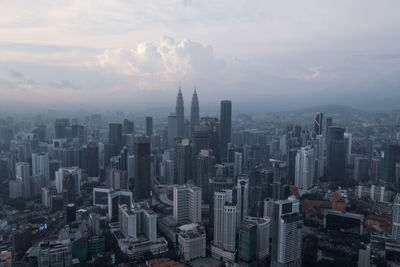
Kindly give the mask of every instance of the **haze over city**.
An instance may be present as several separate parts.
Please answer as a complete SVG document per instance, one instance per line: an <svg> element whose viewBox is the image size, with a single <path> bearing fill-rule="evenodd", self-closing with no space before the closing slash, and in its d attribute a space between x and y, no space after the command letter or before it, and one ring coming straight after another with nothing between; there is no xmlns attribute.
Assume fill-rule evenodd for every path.
<svg viewBox="0 0 400 267"><path fill-rule="evenodd" d="M338 0L334 1L180 0L168 1L111 0L65 1L43 0L2 0L0 4L0 267L96 267L100 266L141 267L399 267L400 261L400 1Z"/></svg>
<svg viewBox="0 0 400 267"><path fill-rule="evenodd" d="M279 1L196 1L192 0L174 1L10 1L2 1L0 16L0 107L1 111L31 111L51 108L64 110L82 108L90 110L103 109L133 111L147 110L149 106L165 108L175 97L177 87L181 81L184 99L188 101L196 83L200 98L205 106L217 106L217 100L228 96L236 103L237 111L265 112L295 109L324 104L340 104L373 111L395 109L400 97L400 21L398 1L300 1L288 3Z"/></svg>

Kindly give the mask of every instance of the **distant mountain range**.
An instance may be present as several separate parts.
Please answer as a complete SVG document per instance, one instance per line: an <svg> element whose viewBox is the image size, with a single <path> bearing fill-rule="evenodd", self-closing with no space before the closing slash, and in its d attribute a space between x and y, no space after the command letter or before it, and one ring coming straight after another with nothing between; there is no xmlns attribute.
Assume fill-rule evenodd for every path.
<svg viewBox="0 0 400 267"><path fill-rule="evenodd" d="M287 111L281 113L289 114L294 113L292 114L304 115L310 113L314 113L321 112L325 114L331 115L346 116L352 115L353 116L364 116L370 114L369 112L358 109L343 105L329 104L325 105L321 105L312 107L303 108L295 110Z"/></svg>

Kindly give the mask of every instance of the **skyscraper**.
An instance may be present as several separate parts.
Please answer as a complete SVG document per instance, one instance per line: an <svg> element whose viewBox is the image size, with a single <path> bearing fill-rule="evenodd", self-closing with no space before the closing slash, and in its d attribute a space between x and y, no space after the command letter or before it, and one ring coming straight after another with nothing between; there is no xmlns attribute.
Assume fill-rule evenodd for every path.
<svg viewBox="0 0 400 267"><path fill-rule="evenodd" d="M380 179L387 183L394 183L395 178L396 162L398 162L400 158L400 145L396 143L388 142L387 142L383 144L383 151L380 163L379 174L380 172Z"/></svg>
<svg viewBox="0 0 400 267"><path fill-rule="evenodd" d="M221 259L219 258L222 257L226 260L232 262L234 261L234 253L236 249L236 241L237 219L237 208L235 203L233 203L232 190L228 189L223 189L222 191L214 193L214 239L212 245L212 256L217 259Z"/></svg>
<svg viewBox="0 0 400 267"><path fill-rule="evenodd" d="M70 125L69 119L56 119L55 122L55 138L67 138L68 136L67 129Z"/></svg>
<svg viewBox="0 0 400 267"><path fill-rule="evenodd" d="M352 144L352 133L345 132L344 134L345 148L346 159L346 163L348 166L351 162L350 163L351 158Z"/></svg>
<svg viewBox="0 0 400 267"><path fill-rule="evenodd" d="M201 150L195 160L196 170L194 173L194 177L193 177L195 184L196 185L202 188L202 197L203 201L208 203L209 201L208 189L209 181L213 176L214 172L215 158L212 154L212 150Z"/></svg>
<svg viewBox="0 0 400 267"><path fill-rule="evenodd" d="M150 166L151 162L150 147L150 138L143 136L136 136L134 146L134 158L135 162L134 167L134 197L135 201L140 200L147 199L150 197L151 185L151 179Z"/></svg>
<svg viewBox="0 0 400 267"><path fill-rule="evenodd" d="M323 135L325 139L325 144L324 149L325 147L325 153L327 153L327 149L329 148L327 148L329 141L329 126L330 128L333 124L333 120L332 117L327 117L325 121L325 124L322 126L324 126Z"/></svg>
<svg viewBox="0 0 400 267"><path fill-rule="evenodd" d="M299 189L299 193L304 193L300 191L304 191L310 189L313 183L315 170L315 155L314 148L310 146L306 146L298 150L297 151L295 163L295 186Z"/></svg>
<svg viewBox="0 0 400 267"><path fill-rule="evenodd" d="M85 127L83 125L73 124L71 127L71 133L72 138L76 139L80 145L81 145L86 142Z"/></svg>
<svg viewBox="0 0 400 267"><path fill-rule="evenodd" d="M122 124L118 123L110 123L109 126L109 143L113 145L114 147L113 152L113 156L117 155L120 151L121 150L123 145L122 132Z"/></svg>
<svg viewBox="0 0 400 267"><path fill-rule="evenodd" d="M22 195L24 198L28 198L31 197L30 171L30 167L29 163L23 162L17 162L16 165L16 180L22 183Z"/></svg>
<svg viewBox="0 0 400 267"><path fill-rule="evenodd" d="M152 136L153 132L153 117L149 116L147 116L146 119L146 136Z"/></svg>
<svg viewBox="0 0 400 267"><path fill-rule="evenodd" d="M198 96L195 87L192 97L191 105L190 122L190 132L191 136L189 137L193 138L193 134L195 130L195 126L198 125L199 119L199 105Z"/></svg>
<svg viewBox="0 0 400 267"><path fill-rule="evenodd" d="M328 133L327 156L327 171L329 176L336 180L343 180L345 173L345 167L346 155L345 151L344 130L342 127L332 126L328 128Z"/></svg>
<svg viewBox="0 0 400 267"><path fill-rule="evenodd" d="M400 195L398 194L397 194L394 201L393 208L392 228L392 239L395 241L400 241Z"/></svg>
<svg viewBox="0 0 400 267"><path fill-rule="evenodd" d="M232 141L231 140L231 127L232 121L231 123L232 115L232 102L229 100L222 100L221 102L220 117L220 142L221 146L220 150L221 156L222 159L226 159L227 155L227 144Z"/></svg>
<svg viewBox="0 0 400 267"><path fill-rule="evenodd" d="M267 258L269 254L270 219L267 217L263 218L251 217L245 217L240 225L239 234L239 259L241 266L245 267L256 266L267 266Z"/></svg>
<svg viewBox="0 0 400 267"><path fill-rule="evenodd" d="M264 205L264 217L269 217L271 221L270 235L271 237L271 266L284 267L301 267L302 245L302 219L299 213L300 202L294 196L290 196L287 200L281 200L275 201L269 200L265 200Z"/></svg>
<svg viewBox="0 0 400 267"><path fill-rule="evenodd" d="M175 145L175 139L177 136L177 116L175 115L169 115L168 118L168 127L167 142L168 148L173 148Z"/></svg>
<svg viewBox="0 0 400 267"><path fill-rule="evenodd" d="M242 153L240 152L234 152L234 176L240 175L242 172L242 161L243 163Z"/></svg>
<svg viewBox="0 0 400 267"><path fill-rule="evenodd" d="M249 191L249 181L248 177L240 177L239 179L238 177L237 188L237 210L238 220L237 225L240 225L244 217L248 216L248 211Z"/></svg>
<svg viewBox="0 0 400 267"><path fill-rule="evenodd" d="M32 176L36 176L41 175L45 178L44 180L44 184L42 185L47 185L49 181L50 177L49 168L49 158L47 153L33 153L32 156Z"/></svg>
<svg viewBox="0 0 400 267"><path fill-rule="evenodd" d="M80 168L76 167L72 167L68 168L60 168L55 174L56 178L55 179L56 188L58 193L62 193L65 189L64 185L68 185L70 187L69 190L75 194L80 192L80 185L82 178L82 171ZM68 178L69 180L72 176L71 180L73 181L64 181L66 178L68 174Z"/></svg>
<svg viewBox="0 0 400 267"><path fill-rule="evenodd" d="M201 223L202 221L201 213L202 195L201 188L193 186L183 185L174 185L173 196L174 202L173 211L173 215L178 224L193 223Z"/></svg>
<svg viewBox="0 0 400 267"><path fill-rule="evenodd" d="M175 183L180 184L180 185L185 184L188 180L192 180L193 164L193 146L190 140L188 139L183 139L180 143L176 144L175 150L176 152L176 169L175 167L176 173L176 179Z"/></svg>
<svg viewBox="0 0 400 267"><path fill-rule="evenodd" d="M38 250L38 267L59 266L72 266L72 249L70 240L56 240L54 241L40 242Z"/></svg>
<svg viewBox="0 0 400 267"><path fill-rule="evenodd" d="M94 142L92 142L87 145L87 173L88 177L98 177L99 175L99 153L98 144Z"/></svg>
<svg viewBox="0 0 400 267"><path fill-rule="evenodd" d="M316 114L314 124L314 133L317 135L321 135L323 131L323 114L324 113L320 112Z"/></svg>
<svg viewBox="0 0 400 267"><path fill-rule="evenodd" d="M185 134L184 112L184 103L182 94L180 85L179 87L178 96L177 95L176 106L176 110L177 128L177 136L183 138Z"/></svg>
<svg viewBox="0 0 400 267"><path fill-rule="evenodd" d="M121 231L126 238L131 238L136 239L137 235L143 235L151 242L156 242L157 238L157 215L154 211L147 207L136 207L132 208L125 204L123 204L118 206L119 219L121 226Z"/></svg>
<svg viewBox="0 0 400 267"><path fill-rule="evenodd" d="M133 121L126 119L123 122L123 133L126 134L134 134L134 121Z"/></svg>

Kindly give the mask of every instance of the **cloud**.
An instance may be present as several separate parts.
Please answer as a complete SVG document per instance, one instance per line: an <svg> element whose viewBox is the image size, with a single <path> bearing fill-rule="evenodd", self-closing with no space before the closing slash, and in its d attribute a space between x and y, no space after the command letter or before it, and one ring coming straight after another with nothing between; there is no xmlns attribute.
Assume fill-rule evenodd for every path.
<svg viewBox="0 0 400 267"><path fill-rule="evenodd" d="M22 78L23 74L22 76L22 73L19 72L14 70L9 70L8 72L11 77L14 78Z"/></svg>
<svg viewBox="0 0 400 267"><path fill-rule="evenodd" d="M319 80L332 80L338 77L337 76L337 75L333 73L325 72L321 66L312 66L304 69L300 69L301 73L295 74L294 77L298 79L306 81Z"/></svg>
<svg viewBox="0 0 400 267"><path fill-rule="evenodd" d="M170 37L165 36L160 38L159 44L155 45L147 43L139 43L135 49L108 49L96 57L96 61L92 65L111 68L116 72L123 75L133 76L141 78L148 77L158 77L170 80L174 80L189 76L199 77L205 75L214 74L224 67L224 62L215 58L211 45L206 45L186 39L180 41L176 41Z"/></svg>

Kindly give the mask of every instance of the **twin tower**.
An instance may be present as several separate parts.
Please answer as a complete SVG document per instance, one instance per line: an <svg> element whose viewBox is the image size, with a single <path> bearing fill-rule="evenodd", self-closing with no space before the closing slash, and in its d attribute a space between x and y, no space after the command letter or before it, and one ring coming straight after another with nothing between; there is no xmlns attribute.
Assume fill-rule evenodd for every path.
<svg viewBox="0 0 400 267"><path fill-rule="evenodd" d="M177 133L178 137L186 137L185 134L185 129L184 108L184 103L181 88L179 85L179 89L177 97L176 106L177 129ZM192 132L199 121L199 103L196 88L194 88L194 92L193 92L191 104L190 121L190 132Z"/></svg>

